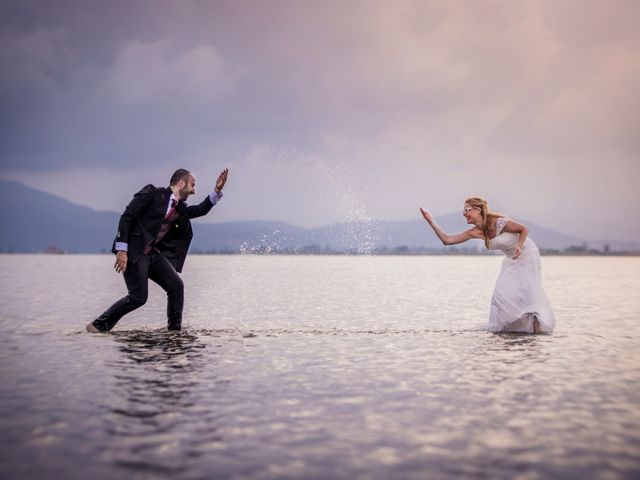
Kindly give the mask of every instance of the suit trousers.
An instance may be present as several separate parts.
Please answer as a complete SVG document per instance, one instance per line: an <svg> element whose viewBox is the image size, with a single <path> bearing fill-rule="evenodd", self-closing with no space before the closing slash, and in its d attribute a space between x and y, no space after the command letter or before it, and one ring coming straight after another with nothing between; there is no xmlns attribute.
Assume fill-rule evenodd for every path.
<svg viewBox="0 0 640 480"><path fill-rule="evenodd" d="M142 255L134 265L129 261L123 275L129 294L117 301L96 319L93 324L99 331L110 331L123 316L145 304L148 297L148 280L150 279L159 285L167 294L167 317L169 330L181 330L182 314L184 299L184 289L182 280L174 268L166 258L154 249L148 254Z"/></svg>

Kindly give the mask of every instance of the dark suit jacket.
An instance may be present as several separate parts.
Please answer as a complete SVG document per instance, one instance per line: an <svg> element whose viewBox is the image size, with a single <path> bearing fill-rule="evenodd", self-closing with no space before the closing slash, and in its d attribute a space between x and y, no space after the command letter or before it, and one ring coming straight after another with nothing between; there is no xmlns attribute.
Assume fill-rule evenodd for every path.
<svg viewBox="0 0 640 480"><path fill-rule="evenodd" d="M137 262L143 254L144 247L151 243L158 233L167 210L169 199L172 193L170 188L158 188L150 184L146 186L136 193L120 218L117 234L111 250L116 253L115 242L126 242L128 246L128 260L133 263ZM180 215L160 243L155 246L172 264L178 273L182 270L193 234L190 219L206 215L214 207L208 195L199 205L189 206L183 201L179 201L177 208Z"/></svg>

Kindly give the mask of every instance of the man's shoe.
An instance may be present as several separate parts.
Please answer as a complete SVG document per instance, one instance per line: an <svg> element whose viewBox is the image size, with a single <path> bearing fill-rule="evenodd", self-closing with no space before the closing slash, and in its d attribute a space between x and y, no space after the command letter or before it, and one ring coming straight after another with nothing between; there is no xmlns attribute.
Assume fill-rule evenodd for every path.
<svg viewBox="0 0 640 480"><path fill-rule="evenodd" d="M93 323L94 322L90 322L86 327L87 332L92 333L105 333L97 328Z"/></svg>
<svg viewBox="0 0 640 480"><path fill-rule="evenodd" d="M175 313L175 311L172 315L168 315L167 322L167 329L170 331L180 331L182 327L182 317L181 313Z"/></svg>

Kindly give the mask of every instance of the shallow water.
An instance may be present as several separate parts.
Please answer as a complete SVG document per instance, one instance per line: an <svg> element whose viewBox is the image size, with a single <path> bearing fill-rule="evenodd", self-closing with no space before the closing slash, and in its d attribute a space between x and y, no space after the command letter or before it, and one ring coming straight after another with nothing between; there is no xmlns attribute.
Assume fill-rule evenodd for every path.
<svg viewBox="0 0 640 480"><path fill-rule="evenodd" d="M491 334L478 327L485 323L501 257L345 257L189 256L185 270L185 330L170 334L164 330L165 293L153 285L147 305L123 319L109 336L84 334L84 325L125 292L123 280L111 270L112 256L4 256L0 256L0 325L1 419L0 470L3 478L221 478L384 478L638 478L640 467L640 258L543 257L543 282L558 320L554 335Z"/></svg>

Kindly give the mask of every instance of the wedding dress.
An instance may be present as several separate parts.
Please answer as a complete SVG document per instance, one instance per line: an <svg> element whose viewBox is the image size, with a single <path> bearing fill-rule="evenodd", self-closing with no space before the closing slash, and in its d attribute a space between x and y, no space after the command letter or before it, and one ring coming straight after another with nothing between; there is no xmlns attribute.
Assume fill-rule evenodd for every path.
<svg viewBox="0 0 640 480"><path fill-rule="evenodd" d="M552 332L555 325L555 318L547 297L542 288L541 277L540 255L537 247L531 239L527 237L521 250L520 256L514 261L513 257L520 235L502 231L509 219L502 217L498 217L496 227L496 236L489 241L489 250L501 250L505 255L491 301L490 314L488 329L493 332L520 332L533 333L533 321L537 318L542 332L547 333Z"/></svg>

